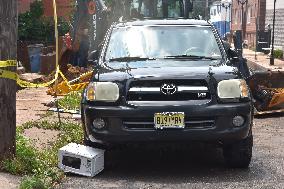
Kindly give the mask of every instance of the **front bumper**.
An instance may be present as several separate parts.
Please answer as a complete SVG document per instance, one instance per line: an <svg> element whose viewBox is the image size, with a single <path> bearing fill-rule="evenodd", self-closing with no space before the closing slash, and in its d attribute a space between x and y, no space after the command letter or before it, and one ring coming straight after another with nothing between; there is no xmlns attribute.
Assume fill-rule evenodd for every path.
<svg viewBox="0 0 284 189"><path fill-rule="evenodd" d="M82 104L82 113L83 125L87 139L93 142L105 144L133 143L138 142L160 142L199 141L229 142L246 138L251 130L252 122L252 107L250 102L245 102L243 103L213 104L193 105L173 105L147 106L147 102L145 106L93 106L85 104ZM201 124L196 127L189 126L183 129L170 129L158 130L153 127L151 128L130 128L126 126L126 120L136 121L147 120L154 120L154 114L159 112L184 112L187 119L194 120L199 120L200 124L204 120L213 120L213 124L205 126L206 125ZM97 130L93 128L92 123L95 118L103 118L107 125L105 129L101 130ZM237 115L242 115L245 119L245 123L240 127L233 127L232 118Z"/></svg>

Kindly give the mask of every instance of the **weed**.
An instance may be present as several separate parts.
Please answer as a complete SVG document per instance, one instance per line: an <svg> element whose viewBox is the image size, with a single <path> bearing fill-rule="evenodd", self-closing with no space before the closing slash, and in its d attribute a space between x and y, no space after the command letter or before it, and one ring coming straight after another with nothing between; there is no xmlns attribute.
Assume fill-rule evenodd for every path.
<svg viewBox="0 0 284 189"><path fill-rule="evenodd" d="M3 161L2 163L3 169L13 174L21 175L28 174L33 174L37 172L37 169L41 169L41 164L38 158L37 159L38 154L36 150L23 135L18 132L17 131L16 140L17 143L16 148L16 156L12 159L8 159Z"/></svg>
<svg viewBox="0 0 284 189"><path fill-rule="evenodd" d="M70 92L69 94L65 96L61 99L58 100L58 103L59 107L67 110L80 110L80 105L82 97L82 95L81 97L82 91L73 91L75 92Z"/></svg>
<svg viewBox="0 0 284 189"><path fill-rule="evenodd" d="M42 119L43 118L47 118L52 116L53 114L54 116L54 112L50 111L46 111L44 114L40 115Z"/></svg>
<svg viewBox="0 0 284 189"><path fill-rule="evenodd" d="M82 143L83 139L83 132L80 125L78 124L67 122L63 122L61 125L57 122L39 121L34 122L29 122L17 128L16 147L16 155L14 158L5 160L1 163L3 170L16 175L28 175L21 181L20 189L41 189L52 188L53 184L60 182L64 178L64 174L57 168L58 158L58 150L62 147L71 142ZM34 127L44 129L56 130L60 131L60 135L56 141L52 143L50 148L47 148L42 150L36 149L31 145L29 140L22 135L25 129L33 128Z"/></svg>
<svg viewBox="0 0 284 189"><path fill-rule="evenodd" d="M30 177L25 177L22 181L20 185L20 189L48 189L45 185L42 179L38 177L34 176Z"/></svg>
<svg viewBox="0 0 284 189"><path fill-rule="evenodd" d="M273 52L275 58L282 59L283 59L283 51L279 49L274 50L274 54Z"/></svg>

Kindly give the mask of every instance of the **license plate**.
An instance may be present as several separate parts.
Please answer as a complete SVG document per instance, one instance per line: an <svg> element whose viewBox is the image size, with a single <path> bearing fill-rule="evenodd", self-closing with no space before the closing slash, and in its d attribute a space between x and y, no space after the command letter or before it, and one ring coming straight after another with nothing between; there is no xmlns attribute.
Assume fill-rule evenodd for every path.
<svg viewBox="0 0 284 189"><path fill-rule="evenodd" d="M183 128L185 127L184 118L185 116L183 112L166 112L162 113L157 113L154 115L154 119L155 127L156 129L173 128Z"/></svg>

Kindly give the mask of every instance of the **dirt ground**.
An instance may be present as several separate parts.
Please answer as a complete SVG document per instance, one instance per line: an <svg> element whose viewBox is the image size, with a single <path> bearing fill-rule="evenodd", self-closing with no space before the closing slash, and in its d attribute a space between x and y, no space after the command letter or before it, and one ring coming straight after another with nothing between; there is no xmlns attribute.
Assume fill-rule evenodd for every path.
<svg viewBox="0 0 284 189"><path fill-rule="evenodd" d="M15 176L5 173L1 173L0 171L0 188L3 189L17 189L19 187L20 177Z"/></svg>
<svg viewBox="0 0 284 189"><path fill-rule="evenodd" d="M39 120L42 116L46 114L47 109L49 108L44 105L54 100L53 97L47 95L46 92L47 88L33 88L31 89L27 89L21 90L17 92L17 100L16 105L17 117L16 121L17 125L21 125L26 122L29 121L34 121Z"/></svg>

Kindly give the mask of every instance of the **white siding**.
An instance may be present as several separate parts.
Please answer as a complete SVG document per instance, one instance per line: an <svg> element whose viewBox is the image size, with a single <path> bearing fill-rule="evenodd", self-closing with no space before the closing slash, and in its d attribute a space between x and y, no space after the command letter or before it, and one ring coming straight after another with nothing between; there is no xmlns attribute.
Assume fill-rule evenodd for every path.
<svg viewBox="0 0 284 189"><path fill-rule="evenodd" d="M266 0L266 9L268 10L273 9L274 4L274 0ZM277 0L276 3L276 9L284 9L284 1L282 0Z"/></svg>
<svg viewBox="0 0 284 189"><path fill-rule="evenodd" d="M284 0L277 0L276 3L276 11L275 30L275 45L284 47L284 8ZM266 0L266 25L269 23L272 28L273 20L273 12L274 0Z"/></svg>

